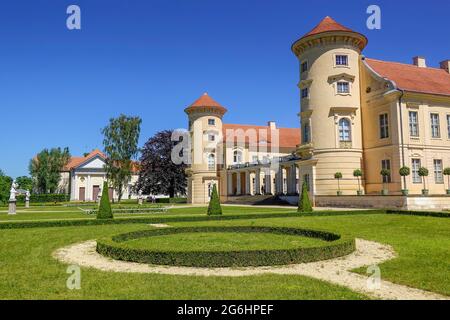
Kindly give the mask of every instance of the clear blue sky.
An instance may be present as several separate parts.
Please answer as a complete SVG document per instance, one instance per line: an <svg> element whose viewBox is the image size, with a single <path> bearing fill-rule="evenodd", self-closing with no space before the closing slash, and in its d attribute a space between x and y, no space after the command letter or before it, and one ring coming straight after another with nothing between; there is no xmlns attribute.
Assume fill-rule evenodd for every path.
<svg viewBox="0 0 450 320"><path fill-rule="evenodd" d="M440 0L416 1L339 1L191 0L70 0L4 0L0 12L1 65L0 72L0 168L12 177L27 174L28 160L45 147L69 147L74 156L102 146L101 128L105 126L109 118L121 114L138 115L143 118L141 145L158 130L186 127L187 119L182 110L205 91L229 109L225 122L261 124L274 119L280 126L298 127L299 95L296 86L298 79L298 64L290 49L292 42L314 27L324 16L329 15L339 22L364 34L370 39L364 54L369 57L410 63L413 55L424 55L430 66L437 66L439 61L450 58L450 2ZM82 12L82 31L69 31L66 27L66 8L71 4L80 5ZM371 4L378 4L382 11L382 29L373 31L366 29L366 8Z"/></svg>

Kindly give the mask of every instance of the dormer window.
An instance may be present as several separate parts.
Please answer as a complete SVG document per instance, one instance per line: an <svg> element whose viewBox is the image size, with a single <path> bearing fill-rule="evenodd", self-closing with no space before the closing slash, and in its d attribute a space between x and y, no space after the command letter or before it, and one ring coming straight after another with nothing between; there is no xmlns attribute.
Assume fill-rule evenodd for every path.
<svg viewBox="0 0 450 320"><path fill-rule="evenodd" d="M208 119L208 125L213 126L215 126L215 119Z"/></svg>
<svg viewBox="0 0 450 320"><path fill-rule="evenodd" d="M337 83L337 93L340 94L346 94L350 93L350 89L349 82L345 81L340 81L338 82Z"/></svg>
<svg viewBox="0 0 450 320"><path fill-rule="evenodd" d="M302 63L301 66L301 73L307 72L308 70L308 65L307 61L306 61Z"/></svg>
<svg viewBox="0 0 450 320"><path fill-rule="evenodd" d="M336 66L348 66L348 56L346 55L336 55Z"/></svg>

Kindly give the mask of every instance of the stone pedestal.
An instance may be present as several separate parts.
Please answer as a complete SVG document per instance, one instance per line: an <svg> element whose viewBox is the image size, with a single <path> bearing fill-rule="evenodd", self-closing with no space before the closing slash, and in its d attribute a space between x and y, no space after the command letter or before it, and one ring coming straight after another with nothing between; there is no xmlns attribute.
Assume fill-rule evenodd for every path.
<svg viewBox="0 0 450 320"><path fill-rule="evenodd" d="M16 214L16 210L17 206L16 205L16 201L9 201L9 209L8 214L10 215L14 215Z"/></svg>
<svg viewBox="0 0 450 320"><path fill-rule="evenodd" d="M29 208L30 206L30 201L28 200L26 200L25 204L25 208Z"/></svg>
<svg viewBox="0 0 450 320"><path fill-rule="evenodd" d="M143 204L143 199L141 198L138 199L138 204L141 205Z"/></svg>

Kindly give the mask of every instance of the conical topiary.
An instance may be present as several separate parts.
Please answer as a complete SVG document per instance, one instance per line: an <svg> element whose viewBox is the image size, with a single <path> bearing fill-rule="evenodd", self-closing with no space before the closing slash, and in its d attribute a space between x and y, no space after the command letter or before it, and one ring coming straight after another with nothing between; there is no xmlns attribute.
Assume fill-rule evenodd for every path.
<svg viewBox="0 0 450 320"><path fill-rule="evenodd" d="M304 181L302 185L302 189L301 194L299 198L298 208L298 212L311 212L313 211L312 207L308 194L307 185L305 181Z"/></svg>
<svg viewBox="0 0 450 320"><path fill-rule="evenodd" d="M217 190L216 186L214 183L212 191L211 198L208 209L207 214L210 215L222 215L222 209L220 203L220 201Z"/></svg>
<svg viewBox="0 0 450 320"><path fill-rule="evenodd" d="M102 195L97 216L97 219L113 219L113 217L109 196L109 192L108 183L104 182L103 186Z"/></svg>

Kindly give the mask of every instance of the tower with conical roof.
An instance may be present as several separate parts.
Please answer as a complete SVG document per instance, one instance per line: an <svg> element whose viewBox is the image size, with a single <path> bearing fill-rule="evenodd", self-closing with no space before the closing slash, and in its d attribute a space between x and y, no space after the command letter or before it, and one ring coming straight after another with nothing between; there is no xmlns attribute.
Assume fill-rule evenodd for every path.
<svg viewBox="0 0 450 320"><path fill-rule="evenodd" d="M334 175L337 171L342 173L341 188L344 194L355 194L358 189L358 182L353 176L353 171L362 167L362 147L359 70L361 52L368 42L365 36L338 23L330 17L325 17L317 26L298 40L292 46L292 50L298 59L300 66L300 79L299 84L301 105L300 112L302 135L302 142L297 151L304 159L310 159L302 170L309 175L308 179L313 181L314 193L320 195L336 195L337 184L334 180Z"/></svg>
<svg viewBox="0 0 450 320"><path fill-rule="evenodd" d="M220 195L220 176L219 171L222 164L223 157L222 144L222 117L228 111L205 92L201 97L185 109L189 119L189 129L191 140L191 163L186 171L188 178L188 203L209 203L213 185L216 184Z"/></svg>

